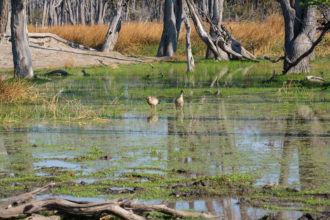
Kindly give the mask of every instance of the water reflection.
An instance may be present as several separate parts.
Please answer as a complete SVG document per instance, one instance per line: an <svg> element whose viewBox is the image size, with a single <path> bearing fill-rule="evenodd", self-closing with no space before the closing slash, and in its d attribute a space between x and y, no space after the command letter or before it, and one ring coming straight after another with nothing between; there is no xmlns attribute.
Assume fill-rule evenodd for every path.
<svg viewBox="0 0 330 220"><path fill-rule="evenodd" d="M159 169L183 169L187 171L184 175L188 176L215 175L255 171L263 175L255 185L263 185L272 181L284 186L305 189L329 189L329 165L328 161L330 136L329 131L329 111L324 109L326 104L316 100L309 103L290 102L284 103L269 94L238 95L227 98L220 98L209 94L196 97L193 88L206 88L235 83L235 74L247 74L251 70L243 68L234 73L227 67L215 69L215 74L208 73L206 69L200 70L205 74L180 74L174 69L167 71L161 82L132 80L128 78L114 79L99 79L99 83L90 77L83 82L68 84L63 94L68 98L79 98L84 103L91 103L98 108L98 104L112 104L114 99L118 103L125 105L125 110L113 115L107 116L109 122L88 122L67 124L56 122L52 124L44 123L27 123L15 128L0 128L0 180L4 171L9 175L21 175L22 171L45 175L40 169L55 166L69 170L80 171L84 174L110 169L114 172L103 178L120 178L122 173L134 171L134 167L160 168L148 171L163 174ZM171 206L179 208L189 208L219 213L223 219L255 219L263 216L266 211L235 204L238 202L230 197L216 200L173 202ZM174 110L172 101L165 102L155 111L150 112L140 95L129 91L135 88L135 92L146 87L172 89L174 84L179 90L183 87L190 87L185 96L189 97L183 109ZM96 146L111 156L112 160L103 160L80 162L68 162L63 160L85 155ZM121 91L125 99L116 98L115 91ZM48 87L57 90L56 84ZM282 214L291 218L289 212ZM86 178L85 182L94 182ZM38 147L31 147L34 143Z"/></svg>
<svg viewBox="0 0 330 220"><path fill-rule="evenodd" d="M302 212L292 211L273 211L269 212L258 208L255 208L241 204L235 199L231 198L220 198L218 199L213 199L199 200L176 202L172 202L168 204L170 208L183 209L190 209L212 213L218 216L222 220L247 220L260 219L266 215L271 215L275 218L272 219L282 220L287 219L297 219L302 216Z"/></svg>
<svg viewBox="0 0 330 220"><path fill-rule="evenodd" d="M159 118L157 114L157 113L152 112L149 116L148 115L147 122L150 124L152 124L157 122Z"/></svg>
<svg viewBox="0 0 330 220"><path fill-rule="evenodd" d="M104 161L96 163L89 163L84 166L65 165L63 162L61 166L67 169L78 169L91 172L120 163L123 169L138 166L151 166L172 169L187 169L190 176L209 175L256 171L264 175L258 180L257 185L261 185L271 182L276 182L281 185L304 189L311 189L328 187L329 179L328 164L329 146L329 136L327 132L329 121L324 118L320 121L309 107L298 105L290 112L283 118L265 118L261 120L254 120L254 116L250 116L252 109L256 111L253 106L230 104L224 100L212 104L205 102L206 98L201 96L197 104L193 102L187 102L183 110L174 110L171 102L171 112L153 112L148 115L131 112L118 117L113 117L109 123L59 124L31 124L24 127L0 131L1 169L13 173L19 170L33 171L36 166L41 167L46 163L38 160L52 160L65 157L69 158L85 154L95 145L107 152L114 158L119 158L117 162L111 161ZM120 158L130 155L137 160L120 162ZM276 109L282 105L274 104L271 108ZM150 152L154 152L160 156L154 157ZM34 149L33 144L39 146Z"/></svg>

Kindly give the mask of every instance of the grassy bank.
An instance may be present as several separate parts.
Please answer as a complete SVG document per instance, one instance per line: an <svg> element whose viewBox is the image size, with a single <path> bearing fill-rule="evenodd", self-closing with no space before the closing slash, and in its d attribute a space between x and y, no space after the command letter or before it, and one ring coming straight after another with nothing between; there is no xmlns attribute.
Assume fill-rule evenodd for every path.
<svg viewBox="0 0 330 220"><path fill-rule="evenodd" d="M195 73L185 73L186 66L185 62L177 62L157 63L152 67L148 64L126 65L115 68L101 67L84 69L92 76L83 78L80 68L68 68L66 69L72 76L62 77L39 78L31 82L12 80L0 81L0 88L1 92L0 99L0 121L10 123L28 120L61 120L65 121L94 120L106 120L111 116L118 115L127 108L127 100L129 108L137 108L141 110L148 108L145 104L145 98L149 95L156 95L161 94L162 106L167 110L167 104L171 104L173 99L177 94L178 89L186 89L186 99L191 100L206 97L212 98L217 90L221 88L221 98L232 101L232 97L238 97L242 95L250 95L264 93L269 94L266 99L295 102L300 101L310 101L323 99L329 90L324 90L321 84L311 85L313 84L295 82L304 79L306 75L302 74L282 76L278 76L270 81L273 71L280 72L281 65L266 62L258 63L234 61L230 62L215 62L211 60L198 60ZM325 77L326 82L330 80L328 74L322 74L329 71L326 59L319 59L312 64L312 75ZM85 102L86 98L98 102L102 107L92 105ZM218 76L221 71L225 71L223 76ZM43 70L35 74L43 74ZM128 79L132 82L127 86Z"/></svg>
<svg viewBox="0 0 330 220"><path fill-rule="evenodd" d="M284 36L284 22L282 17L277 15L272 15L263 22L259 23L249 22L232 22L224 24L237 40L239 40L247 49L252 51L250 46L253 44L255 48L255 52L257 56L263 55L274 56L279 56L283 54ZM115 50L128 55L139 55L156 56L158 45L162 34L163 24L159 23L144 23L130 22L122 25L122 29ZM76 26L67 25L47 28L39 28L37 32L50 32L58 35L63 38L73 42L79 43L90 47L100 49L108 28L106 25L92 26ZM204 57L206 49L205 45L201 40L193 27L191 37L193 52L196 56ZM185 29L183 28L179 38L177 57L182 59L185 55ZM324 56L330 53L330 43L327 39L315 50L316 56ZM29 26L29 32L35 32L34 26Z"/></svg>

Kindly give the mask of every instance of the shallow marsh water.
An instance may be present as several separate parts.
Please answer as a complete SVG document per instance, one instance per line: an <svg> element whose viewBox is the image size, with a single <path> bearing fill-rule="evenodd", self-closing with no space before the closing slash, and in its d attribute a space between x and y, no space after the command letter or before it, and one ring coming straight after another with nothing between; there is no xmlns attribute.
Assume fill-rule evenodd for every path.
<svg viewBox="0 0 330 220"><path fill-rule="evenodd" d="M182 74L182 66L169 65L156 70L144 65L149 70L142 74L139 68L131 73L115 75L89 71L93 75L89 77L74 76L45 83L40 85L40 93L58 95L61 102L76 101L94 111L102 110L102 120L91 120L72 122L40 119L42 114L36 113L32 121L11 125L5 125L0 128L0 178L24 178L25 174L39 177L49 177L58 175L58 171L69 171L79 177L73 180L78 184L83 183L92 184L102 180L115 178L124 180L126 173L136 172L162 175L166 176L170 170L185 170L181 178L242 173L253 173L258 175L255 185L260 186L273 182L301 190L321 190L326 191L330 189L329 158L330 126L329 92L307 97L303 96L304 89L296 97L293 92L287 95L279 94L283 91L268 86L264 88L244 89L253 85L256 79L253 73L255 67L251 64L244 68L215 66L201 68L199 74ZM171 202L170 206L182 209L191 209L215 212L222 219L257 219L272 211L238 204L236 198L226 197L217 199L212 198L190 201ZM182 88L185 92L185 106L181 111L174 108L173 100L179 93ZM150 110L146 103L145 99L148 94L160 97L161 102L155 110ZM291 220L300 217L303 213L296 211L282 211L277 213ZM79 198L91 200L105 199L112 195L105 195L89 198ZM154 200L143 199L144 202L161 203L161 198ZM26 111L38 111L35 106L25 106ZM214 96L218 88L223 92L220 96ZM109 157L100 159L98 152ZM70 111L76 111L76 106L72 105ZM147 177L140 181L150 181Z"/></svg>

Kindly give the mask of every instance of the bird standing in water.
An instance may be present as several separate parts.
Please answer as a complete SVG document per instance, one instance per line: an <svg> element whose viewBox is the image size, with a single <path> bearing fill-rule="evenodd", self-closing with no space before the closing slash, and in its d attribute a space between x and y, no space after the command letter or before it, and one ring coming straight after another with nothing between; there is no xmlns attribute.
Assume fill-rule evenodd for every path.
<svg viewBox="0 0 330 220"><path fill-rule="evenodd" d="M182 108L184 104L184 101L183 96L184 92L182 89L179 97L175 99L175 104L176 108Z"/></svg>
<svg viewBox="0 0 330 220"><path fill-rule="evenodd" d="M153 107L157 107L156 106L159 102L159 100L155 97L148 96L147 98L147 102L150 106L151 110Z"/></svg>

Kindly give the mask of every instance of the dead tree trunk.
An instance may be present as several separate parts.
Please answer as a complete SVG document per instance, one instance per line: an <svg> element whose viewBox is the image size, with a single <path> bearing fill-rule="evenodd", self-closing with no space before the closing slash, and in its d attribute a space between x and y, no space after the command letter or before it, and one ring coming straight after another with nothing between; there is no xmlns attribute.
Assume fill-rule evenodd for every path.
<svg viewBox="0 0 330 220"><path fill-rule="evenodd" d="M195 71L194 70L194 60L192 52L191 42L190 40L191 28L188 16L186 16L184 21L187 33L186 34L186 46L187 64L187 72Z"/></svg>
<svg viewBox="0 0 330 220"><path fill-rule="evenodd" d="M104 42L102 48L102 52L107 52L112 51L114 47L117 42L119 35L119 34L121 27L121 17L123 5L122 4L122 0L118 0L116 9L113 17L111 20L109 28Z"/></svg>
<svg viewBox="0 0 330 220"><path fill-rule="evenodd" d="M14 65L14 73L15 77L27 78L31 78L34 76L33 72L31 56L29 46L27 34L26 17L25 13L26 1L24 0L11 0L12 15L11 16L11 27L12 45L12 49Z"/></svg>
<svg viewBox="0 0 330 220"><path fill-rule="evenodd" d="M212 23L219 29L221 29L222 18L223 10L223 6L224 0L209 0L209 15L212 16L211 19ZM206 53L206 58L215 58L218 60L229 60L228 54L220 48L219 49L220 58L216 56L208 46ZM211 38L215 39L217 38L217 34L212 27L211 29L210 27L210 34Z"/></svg>
<svg viewBox="0 0 330 220"><path fill-rule="evenodd" d="M158 57L167 56L172 57L175 53L177 48L177 44L179 33L183 19L181 18L182 16L183 11L182 0L176 1L178 0L165 0L164 10L163 29L162 35L157 54Z"/></svg>
<svg viewBox="0 0 330 220"><path fill-rule="evenodd" d="M234 38L222 25L221 29L217 28L211 21L211 20L208 16L204 14L211 27L217 34L216 39L213 39L207 31L200 17L192 0L186 0L187 5L188 7L197 32L200 37L204 42L212 51L217 57L221 57L220 53L220 49L226 52L230 59L237 59L248 60L255 59L255 56L249 52L237 41Z"/></svg>
<svg viewBox="0 0 330 220"><path fill-rule="evenodd" d="M46 15L47 14L48 2L47 0L44 0L43 7L42 22L42 28L44 28Z"/></svg>
<svg viewBox="0 0 330 220"><path fill-rule="evenodd" d="M7 30L8 23L9 17L9 0L1 0L0 3L0 42L4 34L6 34Z"/></svg>
<svg viewBox="0 0 330 220"><path fill-rule="evenodd" d="M80 6L79 4L80 11L79 9L80 15L80 23L81 25L85 25L86 24L85 13L85 8L86 0L82 0Z"/></svg>
<svg viewBox="0 0 330 220"><path fill-rule="evenodd" d="M284 62L284 71L290 64L290 62L295 60L303 54L310 48L311 48L316 37L316 9L314 6L310 6L304 7L300 5L300 0L293 4L288 0L280 0L281 7L285 22L285 55L287 59ZM302 73L308 73L310 70L309 61L311 56L308 56L303 59L296 65L286 72L287 74Z"/></svg>

